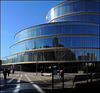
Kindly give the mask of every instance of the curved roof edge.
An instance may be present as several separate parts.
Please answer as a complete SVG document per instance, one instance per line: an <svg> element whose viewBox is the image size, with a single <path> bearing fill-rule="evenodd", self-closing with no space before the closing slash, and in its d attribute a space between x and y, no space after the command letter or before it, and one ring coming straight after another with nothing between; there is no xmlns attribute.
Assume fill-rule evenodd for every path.
<svg viewBox="0 0 100 93"><path fill-rule="evenodd" d="M57 4L52 7L46 12L45 17L45 19L47 14L53 7L57 7L56 6L69 1L96 1L100 2L100 0L66 0Z"/></svg>
<svg viewBox="0 0 100 93"><path fill-rule="evenodd" d="M65 14L64 14L60 16L58 16L54 18L47 22L48 23L49 23L54 20L62 17L71 15L76 14L89 13L87 14L91 13L100 14L100 12L90 11L78 11L80 12L76 12ZM59 22L60 22L60 21L59 20ZM99 22L98 21L98 23L99 23Z"/></svg>

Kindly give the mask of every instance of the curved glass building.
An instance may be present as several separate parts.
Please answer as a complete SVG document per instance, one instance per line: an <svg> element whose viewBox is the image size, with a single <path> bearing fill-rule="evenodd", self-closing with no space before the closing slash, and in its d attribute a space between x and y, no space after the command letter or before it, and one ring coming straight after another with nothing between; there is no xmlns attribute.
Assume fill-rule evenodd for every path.
<svg viewBox="0 0 100 93"><path fill-rule="evenodd" d="M26 65L33 64L39 63L37 64L43 65L48 63L50 67L51 62L52 63L58 64L58 63L62 64L78 62L100 62L100 5L100 0L67 0L65 1L60 3L54 6L50 9L47 12L45 16L46 22L45 24L42 24L26 28L22 30L15 34L14 39L15 39L15 43L10 47L11 49L11 55L3 58L3 65L19 65L17 64L23 65L28 64ZM35 64L34 68L36 66Z"/></svg>

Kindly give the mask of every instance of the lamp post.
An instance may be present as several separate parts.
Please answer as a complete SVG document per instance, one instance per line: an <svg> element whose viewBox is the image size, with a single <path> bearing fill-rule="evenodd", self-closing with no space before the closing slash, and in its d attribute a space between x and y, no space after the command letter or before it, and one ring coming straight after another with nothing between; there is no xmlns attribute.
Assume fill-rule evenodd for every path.
<svg viewBox="0 0 100 93"><path fill-rule="evenodd" d="M54 88L54 77L53 66L53 62L52 64L52 91Z"/></svg>
<svg viewBox="0 0 100 93"><path fill-rule="evenodd" d="M20 66L20 73L22 69L21 66L20 64Z"/></svg>
<svg viewBox="0 0 100 93"><path fill-rule="evenodd" d="M37 60L36 62L36 76L37 74Z"/></svg>
<svg viewBox="0 0 100 93"><path fill-rule="evenodd" d="M38 53L37 51L36 62L36 76L37 74L37 65L38 57Z"/></svg>
<svg viewBox="0 0 100 93"><path fill-rule="evenodd" d="M64 67L62 67L63 71L62 83L62 87L64 90Z"/></svg>
<svg viewBox="0 0 100 93"><path fill-rule="evenodd" d="M93 67L91 62L90 66L91 72L91 82L92 84L92 79Z"/></svg>
<svg viewBox="0 0 100 93"><path fill-rule="evenodd" d="M88 63L86 63L86 69L87 77L86 75L87 82L88 84Z"/></svg>

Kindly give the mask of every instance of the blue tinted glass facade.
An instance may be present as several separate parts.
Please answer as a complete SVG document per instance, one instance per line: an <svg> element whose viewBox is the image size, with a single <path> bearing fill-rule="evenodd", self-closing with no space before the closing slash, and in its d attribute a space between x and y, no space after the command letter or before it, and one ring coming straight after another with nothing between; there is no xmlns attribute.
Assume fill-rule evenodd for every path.
<svg viewBox="0 0 100 93"><path fill-rule="evenodd" d="M87 14L85 14L84 20L87 21L87 17L85 16L88 16L88 13L92 12L91 13L91 15L93 15L97 13L99 13L99 15L100 15L99 11L100 13L100 7L99 9L100 6L99 7L100 4L99 0L72 0L68 1L66 0L66 1L59 4L53 7L47 12L46 17L46 22L48 22L56 18L61 16L66 15L65 17L69 14L73 14L75 17L75 15L78 16L76 14L78 13L79 15L82 11L83 13L87 13ZM73 20L71 18L68 20ZM82 19L82 16L79 17ZM93 21L91 20L90 20L91 22ZM67 22L67 19L66 20Z"/></svg>
<svg viewBox="0 0 100 93"><path fill-rule="evenodd" d="M96 61L94 62L100 61L100 15L99 4L100 4L99 0L67 0L63 2L56 5L49 10L46 14L46 22L49 22L47 23L30 27L22 30L15 34L14 39L15 39L15 43L10 47L11 51L11 55L3 58L3 64L10 64L24 62L31 62L40 61L43 63L51 61L55 61L59 60L58 56L62 56L60 60L62 62L78 62L85 61L83 62Z"/></svg>
<svg viewBox="0 0 100 93"><path fill-rule="evenodd" d="M60 17L53 19L50 21L48 22L54 22L67 21L84 21L95 22L99 23L100 21L100 14L89 13L85 14L87 13L80 13L82 14L77 14L73 15L73 14L61 17Z"/></svg>
<svg viewBox="0 0 100 93"><path fill-rule="evenodd" d="M86 47L86 48L88 47L93 48L91 47L99 48L99 44L100 36L98 35L99 36L85 35L70 35L66 34L68 35L62 35L64 34L60 35L62 34L58 35L59 36L55 35L51 36L47 37L49 36L45 37L37 38L26 40L16 44L15 45L11 47L11 51L13 51L10 53L14 53L22 51L34 49L45 48L47 45L49 49L50 48L55 46L53 46L53 41L56 36L58 40L58 43L62 45L64 47L75 47L73 48L78 47ZM59 47L58 45L57 47Z"/></svg>
<svg viewBox="0 0 100 93"><path fill-rule="evenodd" d="M100 35L99 30L99 24L87 22L88 23L84 22L75 22L77 21L72 22L68 21L70 22L63 22L53 23L45 24L37 26L34 27L34 26L21 31L22 32L17 33L15 36L15 41L17 42L24 39L35 37L48 35L61 34L95 34Z"/></svg>

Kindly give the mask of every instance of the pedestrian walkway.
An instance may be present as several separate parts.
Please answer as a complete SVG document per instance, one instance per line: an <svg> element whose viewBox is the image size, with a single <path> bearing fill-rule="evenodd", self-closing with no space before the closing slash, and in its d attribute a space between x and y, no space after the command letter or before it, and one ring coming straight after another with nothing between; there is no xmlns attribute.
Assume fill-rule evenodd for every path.
<svg viewBox="0 0 100 93"><path fill-rule="evenodd" d="M3 75L1 80L0 78L1 81L2 79L2 85L0 85L0 93L44 93L44 92L38 85L34 84L35 83L31 81L29 77L28 75L27 77L27 75L23 73L24 74L17 72L13 75L14 74L10 74L9 78L7 78L7 80L6 85L3 84L4 80L3 79Z"/></svg>
<svg viewBox="0 0 100 93"><path fill-rule="evenodd" d="M40 89L36 84L26 83L23 83L19 84L7 84L7 85L0 88L0 93L45 93L42 89L41 91L41 87Z"/></svg>
<svg viewBox="0 0 100 93"><path fill-rule="evenodd" d="M7 84L5 87L3 83L4 79L3 81L3 76L1 73L1 79L0 79L2 82L2 84L0 86L0 93L18 93L16 92L20 93L22 92L25 93L45 93L43 92L48 90L49 91L52 90L52 76L47 75L41 76L41 75L39 72L37 76L36 73L24 72L15 72L15 74L10 74L8 78L7 76ZM79 83L76 83L74 88L73 85L73 78L77 75L81 75L77 73L64 73L64 88L70 88L72 90L79 87L78 86ZM59 88L59 92L62 88L62 80L59 76L59 74L58 74L54 76L54 90L57 91L58 91L57 88L58 90ZM81 85L80 85L81 87L83 82L81 82L80 80ZM86 84L86 82L83 83ZM50 92L46 92L48 93ZM56 91L55 93L57 93Z"/></svg>

